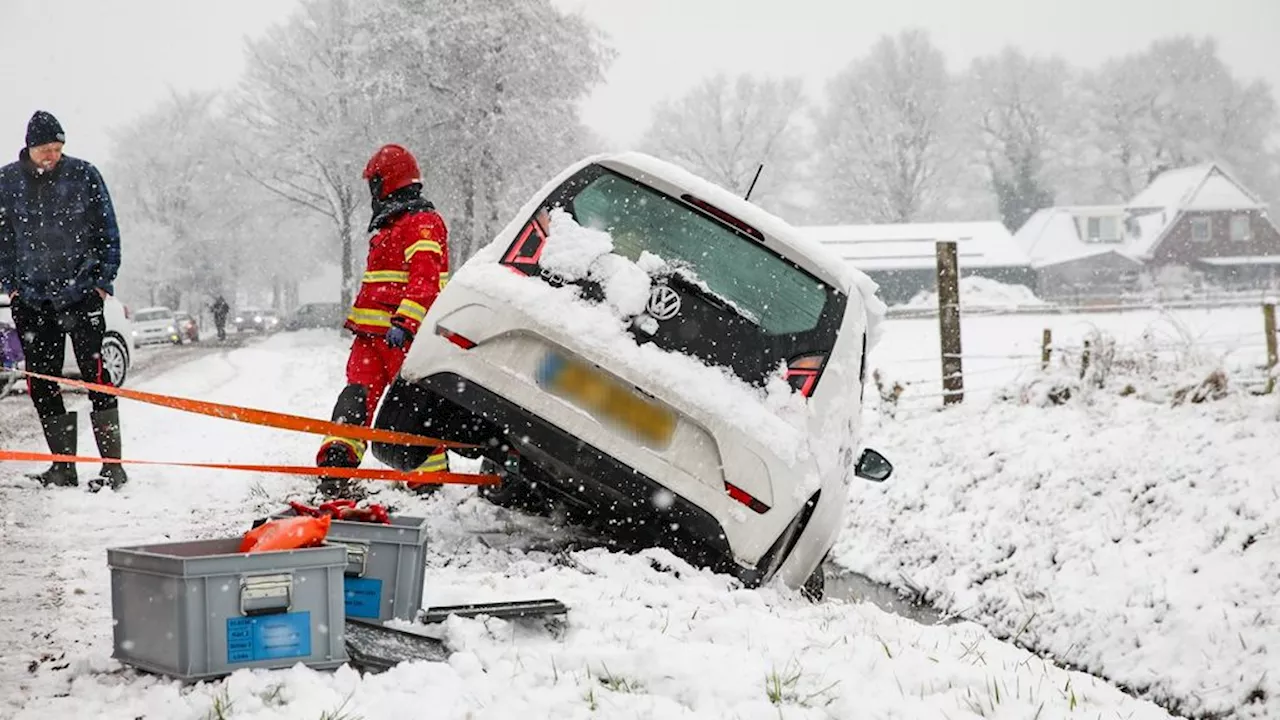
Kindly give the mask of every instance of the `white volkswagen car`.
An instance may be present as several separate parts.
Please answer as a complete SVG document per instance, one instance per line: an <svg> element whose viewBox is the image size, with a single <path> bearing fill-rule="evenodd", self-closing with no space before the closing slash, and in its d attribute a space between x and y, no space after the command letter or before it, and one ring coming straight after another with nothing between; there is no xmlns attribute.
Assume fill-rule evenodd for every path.
<svg viewBox="0 0 1280 720"><path fill-rule="evenodd" d="M498 504L538 511L556 507L633 541L664 546L694 564L731 573L750 586L775 579L820 595L823 562L842 525L852 478L885 481L893 468L873 449L857 454L866 347L884 311L871 282L758 207L671 165L637 152L584 159L547 184L497 239L458 270L430 309L401 372L378 413L377 426L471 443L504 483L481 492ZM374 444L374 456L394 467L413 470L426 460L426 449Z"/></svg>

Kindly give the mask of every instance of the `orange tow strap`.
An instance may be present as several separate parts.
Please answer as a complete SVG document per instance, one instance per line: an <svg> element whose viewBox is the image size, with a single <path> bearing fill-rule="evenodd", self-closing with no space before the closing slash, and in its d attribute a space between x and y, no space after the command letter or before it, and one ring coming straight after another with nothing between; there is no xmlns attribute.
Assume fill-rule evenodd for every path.
<svg viewBox="0 0 1280 720"><path fill-rule="evenodd" d="M386 430L359 425L343 424L301 416L147 392L46 375L23 370L15 370L26 376L173 409L251 424L322 435L330 435L382 443L431 447L476 448L474 444L443 440L410 433Z"/></svg>
<svg viewBox="0 0 1280 720"><path fill-rule="evenodd" d="M155 465L194 468L231 470L294 475L316 476L321 473L326 476L365 480L401 481L411 484L466 484L481 485L496 484L501 480L495 475L479 475L445 472L404 472L386 469L272 465L225 463L211 463L120 459L0 450L0 461L16 461Z"/></svg>

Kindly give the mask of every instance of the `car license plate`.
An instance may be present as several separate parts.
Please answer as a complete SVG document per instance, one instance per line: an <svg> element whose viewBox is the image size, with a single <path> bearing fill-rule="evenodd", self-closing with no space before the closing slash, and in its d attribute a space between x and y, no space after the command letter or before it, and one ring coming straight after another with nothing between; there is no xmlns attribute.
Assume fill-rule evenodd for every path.
<svg viewBox="0 0 1280 720"><path fill-rule="evenodd" d="M649 444L663 446L669 444L675 429L676 417L672 411L643 397L629 387L617 382L586 364L565 358L556 353L549 353L544 357L537 374L538 384L553 394L570 401L597 417L608 421L618 429L638 435Z"/></svg>

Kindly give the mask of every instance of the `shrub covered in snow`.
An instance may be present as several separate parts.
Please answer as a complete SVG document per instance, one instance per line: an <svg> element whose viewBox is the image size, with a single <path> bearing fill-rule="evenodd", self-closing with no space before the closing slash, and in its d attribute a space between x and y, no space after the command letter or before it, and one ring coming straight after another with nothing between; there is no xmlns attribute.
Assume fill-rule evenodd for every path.
<svg viewBox="0 0 1280 720"><path fill-rule="evenodd" d="M1225 399L1231 392L1247 392L1244 384L1234 382L1221 357L1205 350L1189 339L1182 343L1157 342L1149 333L1136 343L1120 344L1110 334L1095 330L1088 335L1082 347L1056 353L1053 365L1043 372L999 390L995 396L997 400L1039 406L1059 405L1097 393L1127 397L1163 404L1199 403Z"/></svg>

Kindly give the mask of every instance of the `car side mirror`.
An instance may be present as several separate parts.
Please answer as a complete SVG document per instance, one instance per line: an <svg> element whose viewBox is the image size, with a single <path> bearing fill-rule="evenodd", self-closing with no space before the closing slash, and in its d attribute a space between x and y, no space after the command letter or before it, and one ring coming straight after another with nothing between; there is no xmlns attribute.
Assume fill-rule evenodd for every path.
<svg viewBox="0 0 1280 720"><path fill-rule="evenodd" d="M855 468L855 473L858 477L876 482L882 482L888 479L893 471L893 465L875 449L866 448L860 457Z"/></svg>

